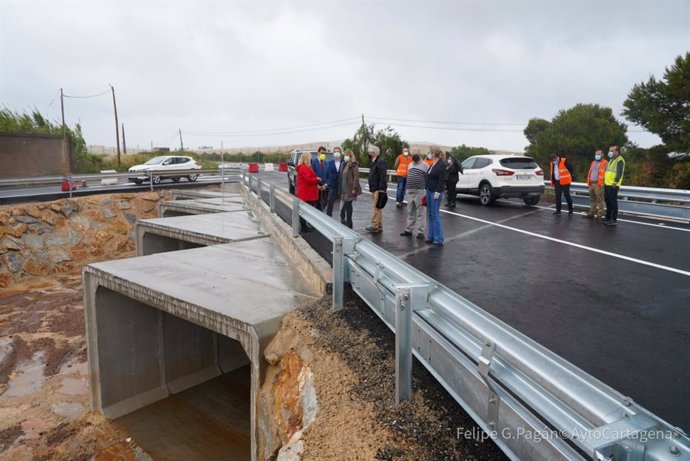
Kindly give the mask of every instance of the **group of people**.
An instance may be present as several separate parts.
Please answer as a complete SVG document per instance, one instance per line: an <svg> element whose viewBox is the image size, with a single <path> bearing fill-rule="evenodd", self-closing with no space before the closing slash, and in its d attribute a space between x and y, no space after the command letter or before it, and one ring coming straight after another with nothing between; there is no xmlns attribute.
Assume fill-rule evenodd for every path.
<svg viewBox="0 0 690 461"><path fill-rule="evenodd" d="M342 200L340 212L340 218L342 223L352 228L352 203L362 192L359 180L359 172L357 159L351 150L346 150L343 156L341 147L336 147L333 152L333 160L326 162L326 147L319 147L315 158L307 151L300 156L296 170L296 186L295 195L309 204L320 210L325 210L328 216L332 216L333 209L338 199ZM309 232L309 228L301 217L302 231Z"/></svg>
<svg viewBox="0 0 690 461"><path fill-rule="evenodd" d="M455 207L455 189L462 166L453 156L447 156L439 147L433 147L423 160L418 149L413 150L412 156L406 146L395 163L397 179L396 206L402 207L407 192L408 213L406 226L400 235L413 236L435 245L443 245L444 237L440 217L440 208L445 195L447 207ZM331 217L336 203L341 199L340 222L352 228L352 203L363 192L359 183L359 171L357 159L351 150L342 151L340 147L333 148L333 160L326 161L326 149L320 146L314 159L308 151L301 155L296 170L296 196ZM371 194L372 217L370 226L366 227L366 231L375 234L383 231L383 209L387 201L387 165L382 157L378 146L370 145L367 153L371 161L368 179L369 190ZM301 220L301 227L306 232L311 231L305 221Z"/></svg>
<svg viewBox="0 0 690 461"><path fill-rule="evenodd" d="M603 158L602 150L596 150L588 171L586 181L589 190L590 204L590 209L583 217L596 220L608 226L616 226L618 214L618 193L623 180L625 165L625 160L620 154L619 146L610 146L608 154L608 160ZM574 172L566 157L552 154L550 163L551 183L554 188L556 205L555 215L560 215L562 207L562 197L565 197L569 214L573 214L573 204L570 192L570 186L575 178Z"/></svg>
<svg viewBox="0 0 690 461"><path fill-rule="evenodd" d="M444 245L444 235L440 217L441 204L445 197L445 206L453 209L456 205L456 186L463 167L456 158L433 145L423 160L418 149L414 149L411 156L407 146L395 161L394 168L397 176L396 197L396 207L409 206L406 226L400 235L422 239L427 243L435 245ZM341 199L340 222L352 228L353 201L362 194L357 158L351 150L342 151L340 147L333 148L333 160L326 161L326 148L320 146L314 159L308 151L302 154L296 168L296 196L311 205L331 216L336 203ZM617 146L610 146L607 161L600 150L596 150L587 175L591 209L583 217L603 222L607 226L617 226L618 208L618 192L623 180L625 162ZM372 212L371 224L365 230L373 235L383 231L383 209L387 200L388 175L386 163L380 155L380 147L369 145L367 154L371 161L368 179ZM553 214L560 215L562 208L562 198L565 197L569 214L573 214L573 204L570 192L570 186L576 177L566 157L552 154L550 164L551 183L555 190L556 208ZM302 229L307 232L311 229L301 220Z"/></svg>

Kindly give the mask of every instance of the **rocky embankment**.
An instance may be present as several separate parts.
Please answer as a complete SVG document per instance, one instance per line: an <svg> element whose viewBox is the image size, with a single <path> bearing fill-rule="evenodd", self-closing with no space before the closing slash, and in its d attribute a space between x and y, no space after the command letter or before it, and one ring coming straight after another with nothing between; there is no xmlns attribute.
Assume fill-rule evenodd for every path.
<svg viewBox="0 0 690 461"><path fill-rule="evenodd" d="M28 277L43 276L74 271L89 263L134 255L135 246L132 237L132 229L136 220L157 217L157 203L165 197L159 192L144 193L128 193L101 195L39 203L6 206L0 207L0 288L5 288Z"/></svg>

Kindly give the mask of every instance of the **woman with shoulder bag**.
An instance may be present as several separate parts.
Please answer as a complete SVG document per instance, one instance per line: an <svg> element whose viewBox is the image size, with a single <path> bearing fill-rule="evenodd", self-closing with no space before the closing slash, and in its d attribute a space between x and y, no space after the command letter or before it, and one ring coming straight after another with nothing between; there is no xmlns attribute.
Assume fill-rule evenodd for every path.
<svg viewBox="0 0 690 461"><path fill-rule="evenodd" d="M352 203L362 192L359 179L359 173L357 160L352 150L347 149L344 154L343 165L341 171L339 185L339 193L343 200L340 215L341 223L345 224L348 228L353 228L352 215L353 210Z"/></svg>

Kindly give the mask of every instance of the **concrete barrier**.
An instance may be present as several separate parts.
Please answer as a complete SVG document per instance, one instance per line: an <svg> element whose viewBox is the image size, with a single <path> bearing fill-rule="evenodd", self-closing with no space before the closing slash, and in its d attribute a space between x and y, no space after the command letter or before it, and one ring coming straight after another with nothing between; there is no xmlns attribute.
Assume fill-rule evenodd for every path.
<svg viewBox="0 0 690 461"><path fill-rule="evenodd" d="M264 163L264 171L274 171L274 164L270 163L266 163L265 165Z"/></svg>

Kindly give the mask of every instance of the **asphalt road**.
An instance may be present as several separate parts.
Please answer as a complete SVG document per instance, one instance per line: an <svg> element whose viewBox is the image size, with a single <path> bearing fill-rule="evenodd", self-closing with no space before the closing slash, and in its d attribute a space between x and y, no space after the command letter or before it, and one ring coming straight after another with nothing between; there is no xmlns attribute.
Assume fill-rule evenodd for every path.
<svg viewBox="0 0 690 461"><path fill-rule="evenodd" d="M550 206L528 207L517 201L499 200L495 207L482 207L474 196L460 199L455 211L441 210L446 244L441 247L427 245L422 240L398 235L404 229L407 207L396 208L391 200L384 210L384 232L371 236L364 231L371 218L369 195L365 193L354 205L354 229L390 252L640 404L670 423L690 433L690 230L690 226L621 217L617 227L610 228L583 218L580 214L553 216ZM330 243L315 231L304 236L322 256L330 260ZM260 173L263 180L287 189L285 173ZM278 207L277 212L289 221L288 210ZM395 191L389 186L389 198Z"/></svg>

